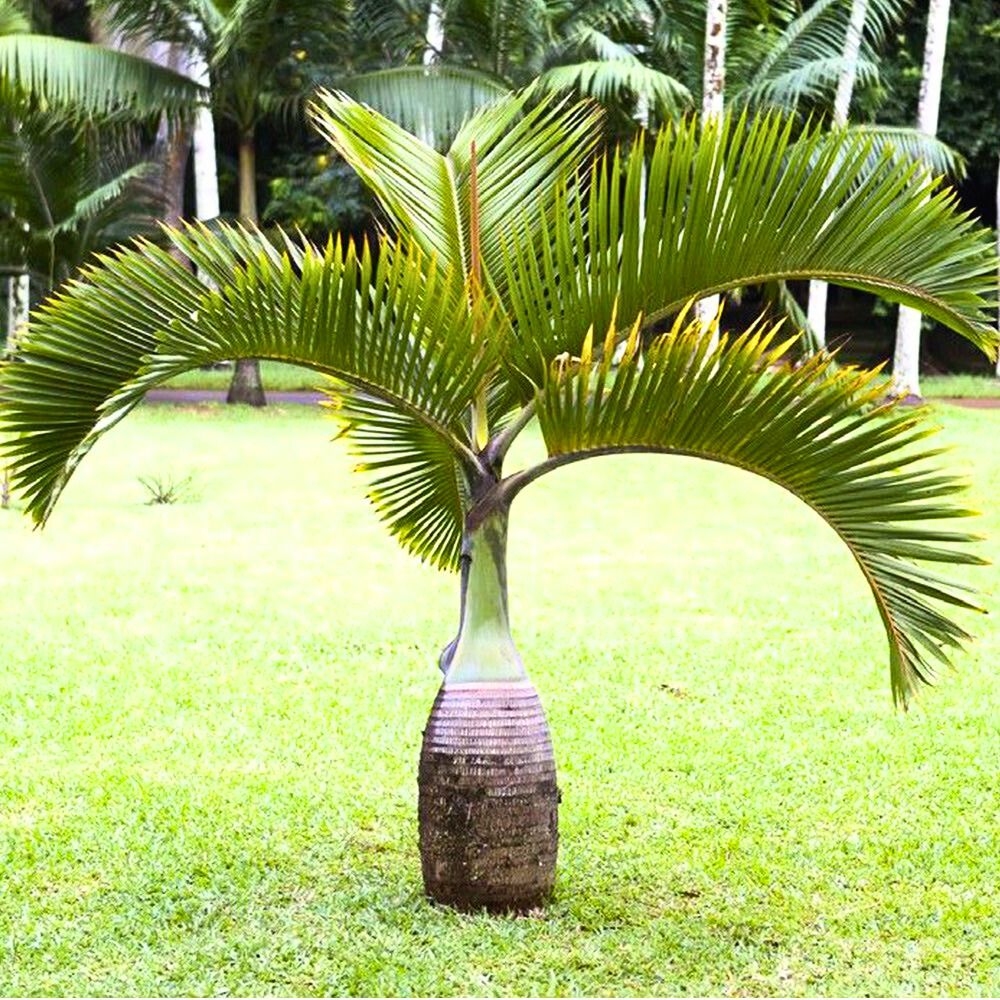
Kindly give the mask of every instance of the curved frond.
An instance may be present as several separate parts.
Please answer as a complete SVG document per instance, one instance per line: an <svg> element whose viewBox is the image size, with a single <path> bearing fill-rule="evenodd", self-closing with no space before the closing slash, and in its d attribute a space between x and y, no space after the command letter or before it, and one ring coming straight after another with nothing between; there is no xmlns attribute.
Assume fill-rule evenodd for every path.
<svg viewBox="0 0 1000 1000"><path fill-rule="evenodd" d="M849 125L850 130L870 141L873 159L878 160L887 154L899 162L920 162L935 175L944 175L961 180L965 175L965 160L961 153L935 136L931 136L915 128L902 126L890 126L878 124Z"/></svg>
<svg viewBox="0 0 1000 1000"><path fill-rule="evenodd" d="M354 75L339 82L339 89L372 108L436 148L446 149L465 121L478 110L510 94L510 88L503 82L485 73L470 69L435 64L431 66L403 66Z"/></svg>
<svg viewBox="0 0 1000 1000"><path fill-rule="evenodd" d="M701 126L693 121L662 130L649 165L643 206L643 152L639 143L627 166L616 155L596 165L588 184L564 185L558 204L535 233L510 243L506 252L509 307L518 332L510 347L511 366L538 383L550 357L576 349L589 326L606 329L614 312L626 329L641 314L647 327L679 310L688 300L747 285L814 278L864 290L917 308L957 331L989 354L997 350L991 312L996 300L996 259L990 234L960 212L952 190L914 183L921 167L894 163L888 153L873 170L868 140L851 132L827 134L813 127L794 140L790 121L771 116L750 121L728 117Z"/></svg>
<svg viewBox="0 0 1000 1000"><path fill-rule="evenodd" d="M825 92L832 94L843 65L843 53L851 10L850 0L817 0L778 31L752 32L736 37L727 71L734 100L742 104L770 105L791 108L802 98L819 97ZM869 0L857 71L860 79L878 79L876 50L905 9L905 0Z"/></svg>
<svg viewBox="0 0 1000 1000"><path fill-rule="evenodd" d="M26 101L32 108L74 116L143 118L163 112L180 115L190 112L198 102L207 98L207 93L189 78L140 57L90 44L57 37L29 35L0 36L0 96L9 101Z"/></svg>
<svg viewBox="0 0 1000 1000"><path fill-rule="evenodd" d="M330 243L323 252L303 243L279 252L261 233L222 227L217 234L200 227L166 234L216 287L207 287L165 249L143 242L106 256L39 309L10 361L0 368L1 419L12 437L7 449L13 460L11 475L37 522L44 522L73 470L97 439L134 407L149 387L197 366L235 357L257 357L304 365L333 376L430 431L454 460L474 465L478 461L466 445L465 414L492 361L488 351L469 351L475 322L462 285L384 244L375 261L368 250ZM438 534L428 537L401 512L389 509L390 527L421 555L450 560ZM427 449L412 460L426 461Z"/></svg>
<svg viewBox="0 0 1000 1000"><path fill-rule="evenodd" d="M398 233L443 265L469 271L470 150L476 143L482 260L488 277L498 280L503 277L502 242L519 225L532 225L553 202L557 185L591 157L599 136L600 111L592 104L583 102L566 105L548 102L526 111L526 94L511 95L481 110L463 125L446 154L441 154L377 112L340 95L321 93L311 109L314 123L374 191Z"/></svg>
<svg viewBox="0 0 1000 1000"><path fill-rule="evenodd" d="M158 176L162 169L161 164L153 161L142 161L128 166L84 194L75 204L70 212L63 218L56 220L51 230L53 235L70 231L93 219L117 201L132 188L142 182Z"/></svg>
<svg viewBox="0 0 1000 1000"><path fill-rule="evenodd" d="M977 537L948 527L951 521L973 513L951 501L966 485L927 461L941 452L922 443L936 430L918 413L880 402L885 392L879 372L836 366L829 354L816 355L797 369L780 364L788 343L775 344L777 328L750 330L730 344L724 337L714 349L699 322L682 328L681 322L641 351L636 326L622 362L611 372L612 330L600 361L592 361L589 337L576 364L553 363L537 396L537 416L550 459L506 481L511 494L552 468L598 454L648 452L694 456L738 467L773 481L803 500L835 530L857 560L876 600L889 639L892 688L896 699L906 702L920 682L931 680L934 662L948 662L948 652L970 637L939 605L979 610L966 588L919 564L976 564L984 561L962 547Z"/></svg>
<svg viewBox="0 0 1000 1000"><path fill-rule="evenodd" d="M647 66L636 59L619 59L612 60L593 60L558 66L547 70L537 78L531 89L546 93L577 93L605 104L610 104L626 96L646 98L662 120L675 118L693 106L694 100L690 91L679 81L665 73Z"/></svg>

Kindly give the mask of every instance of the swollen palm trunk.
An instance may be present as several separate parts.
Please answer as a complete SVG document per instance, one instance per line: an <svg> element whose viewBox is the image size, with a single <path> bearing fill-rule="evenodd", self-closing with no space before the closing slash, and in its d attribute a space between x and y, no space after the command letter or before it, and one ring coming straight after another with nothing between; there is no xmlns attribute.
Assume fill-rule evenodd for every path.
<svg viewBox="0 0 1000 1000"><path fill-rule="evenodd" d="M508 629L504 559L506 514L496 515L469 537L464 558L462 625L424 735L419 772L419 814L421 859L426 892L433 900L462 909L485 908L496 911L523 911L541 905L552 891L558 839L557 819L558 799L554 756L548 727L537 692L525 674Z"/></svg>

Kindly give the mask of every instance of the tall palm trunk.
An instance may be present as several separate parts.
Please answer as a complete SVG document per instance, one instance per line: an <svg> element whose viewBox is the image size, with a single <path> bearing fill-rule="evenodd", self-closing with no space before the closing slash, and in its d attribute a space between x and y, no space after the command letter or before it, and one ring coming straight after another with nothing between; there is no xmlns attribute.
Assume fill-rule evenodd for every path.
<svg viewBox="0 0 1000 1000"><path fill-rule="evenodd" d="M709 0L707 6L703 74L702 117L706 120L721 116L724 110L725 72L727 33L728 0ZM708 324L718 312L721 298L716 294L697 301L695 311L697 318L704 324Z"/></svg>
<svg viewBox="0 0 1000 1000"><path fill-rule="evenodd" d="M419 836L425 889L433 900L462 909L485 908L496 911L524 911L542 904L553 890L558 839L558 794L554 756L548 727L537 692L529 680L510 634L507 603L506 568L507 513L503 510L467 532L463 546L461 623L459 634L444 656L445 677L425 730L419 766Z"/></svg>
<svg viewBox="0 0 1000 1000"><path fill-rule="evenodd" d="M950 0L930 0L929 4L922 75L918 105L917 128L928 135L935 136L937 131L944 63L949 22ZM900 306L893 366L893 393L901 397L920 397L919 362L921 335L921 313L913 308Z"/></svg>
<svg viewBox="0 0 1000 1000"><path fill-rule="evenodd" d="M429 7L425 38L426 42L423 57L424 66L434 66L440 59L443 49L445 37L444 18L444 10L439 0L431 0Z"/></svg>
<svg viewBox="0 0 1000 1000"><path fill-rule="evenodd" d="M843 53L843 64L838 81L833 110L833 125L842 127L847 124L856 79L857 65L867 13L868 0L853 0ZM808 323L812 333L814 349L826 346L826 328L828 287L826 282L812 280L809 284L807 312Z"/></svg>
<svg viewBox="0 0 1000 1000"><path fill-rule="evenodd" d="M7 280L7 306L6 351L12 351L19 332L28 324L30 309L30 277L27 272L9 276ZM11 492L9 474L5 466L0 474L0 509L6 509L10 506Z"/></svg>
<svg viewBox="0 0 1000 1000"><path fill-rule="evenodd" d="M996 203L997 214L996 223L997 248L998 256L1000 256L1000 162L998 162L997 180ZM997 378L1000 378L1000 354L998 357L995 371ZM997 323L998 331L1000 331L1000 304L998 304L998 312ZM1000 277L1000 271L997 276Z"/></svg>
<svg viewBox="0 0 1000 1000"><path fill-rule="evenodd" d="M203 104L196 110L192 132L193 163L196 217L205 222L220 215L220 204L214 121L211 108ZM210 91L211 85L210 71L203 52L193 48L187 55L187 74L196 82Z"/></svg>
<svg viewBox="0 0 1000 1000"><path fill-rule="evenodd" d="M239 142L238 176L239 180L239 213L242 221L256 226L258 219L256 192L256 153L254 131L242 132ZM226 401L230 404L244 404L259 407L266 406L266 398L263 390L258 360L242 358L237 359L233 376L229 388Z"/></svg>

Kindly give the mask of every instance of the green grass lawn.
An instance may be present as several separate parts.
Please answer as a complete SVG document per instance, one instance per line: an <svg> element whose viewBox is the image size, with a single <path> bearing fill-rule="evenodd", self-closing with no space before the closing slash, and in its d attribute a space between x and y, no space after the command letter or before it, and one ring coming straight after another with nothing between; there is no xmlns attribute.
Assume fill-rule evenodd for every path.
<svg viewBox="0 0 1000 1000"><path fill-rule="evenodd" d="M692 460L632 457L583 463L542 480L514 505L510 574L514 633L548 709L562 778L561 850L556 899L542 916L518 919L460 916L423 901L416 844L416 765L421 731L438 683L435 657L456 626L457 582L408 559L384 533L362 498L343 443L327 443L334 427L311 407L244 411L146 407L113 433L82 468L45 533L34 532L13 512L0 513L0 872L0 992L6 995L477 994L975 995L1000 992L999 631L995 618L973 618L980 640L907 716L893 710L878 615L848 554L811 512L768 483ZM1000 413L940 408L954 462L973 476L989 555L1000 558ZM147 507L139 476L193 477L184 503ZM968 571L995 606L997 570Z"/></svg>
<svg viewBox="0 0 1000 1000"><path fill-rule="evenodd" d="M985 376L969 375L946 375L942 376L927 376L922 379L922 391L927 398L944 397L1000 397L1000 379ZM322 377L308 370L275 362L263 361L261 365L262 379L266 388L272 391L299 391L316 389L322 382ZM170 381L169 386L175 388L221 390L227 389L231 378L231 369L215 369L190 371Z"/></svg>

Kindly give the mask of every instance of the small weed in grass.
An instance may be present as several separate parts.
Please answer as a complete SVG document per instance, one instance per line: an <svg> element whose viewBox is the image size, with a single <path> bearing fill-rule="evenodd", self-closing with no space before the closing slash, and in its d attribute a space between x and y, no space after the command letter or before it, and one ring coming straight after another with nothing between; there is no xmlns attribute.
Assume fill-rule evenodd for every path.
<svg viewBox="0 0 1000 1000"><path fill-rule="evenodd" d="M148 493L147 505L167 505L177 503L189 498L188 491L193 479L190 475L179 479L174 478L169 476L155 476L139 477L139 481Z"/></svg>

